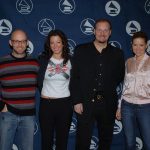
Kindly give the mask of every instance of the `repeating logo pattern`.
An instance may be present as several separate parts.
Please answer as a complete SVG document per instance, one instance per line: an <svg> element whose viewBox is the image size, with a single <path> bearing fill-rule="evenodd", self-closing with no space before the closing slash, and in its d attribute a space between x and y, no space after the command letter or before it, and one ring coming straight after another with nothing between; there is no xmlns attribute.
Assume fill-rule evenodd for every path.
<svg viewBox="0 0 150 150"><path fill-rule="evenodd" d="M109 41L109 43L113 46L121 49L121 44L117 41Z"/></svg>
<svg viewBox="0 0 150 150"><path fill-rule="evenodd" d="M17 146L14 144L13 143L12 150L19 150Z"/></svg>
<svg viewBox="0 0 150 150"><path fill-rule="evenodd" d="M117 87L116 92L117 90L117 95L120 95L123 89L123 84L121 82Z"/></svg>
<svg viewBox="0 0 150 150"><path fill-rule="evenodd" d="M97 150L98 148L98 144L99 140L96 136L92 136L90 148L90 150Z"/></svg>
<svg viewBox="0 0 150 150"><path fill-rule="evenodd" d="M50 31L55 29L55 25L53 21L51 19L45 18L46 19L42 19L38 24L38 30L42 35L47 36Z"/></svg>
<svg viewBox="0 0 150 150"><path fill-rule="evenodd" d="M28 41L29 44L27 48L27 52L28 54L32 54L34 49L33 43L30 41Z"/></svg>
<svg viewBox="0 0 150 150"><path fill-rule="evenodd" d="M59 8L62 13L66 14L70 14L74 12L75 8L76 4L75 6L75 1L73 0L61 0L59 3Z"/></svg>
<svg viewBox="0 0 150 150"><path fill-rule="evenodd" d="M94 20L90 18L87 18L83 20L82 21L80 25L80 28L83 33L87 35L92 35L93 33L95 21Z"/></svg>
<svg viewBox="0 0 150 150"><path fill-rule="evenodd" d="M5 36L10 34L12 31L12 25L10 21L6 19L2 19L1 21L0 19L0 34Z"/></svg>
<svg viewBox="0 0 150 150"><path fill-rule="evenodd" d="M146 50L149 55L150 55L150 40L148 40L148 46L147 50Z"/></svg>
<svg viewBox="0 0 150 150"><path fill-rule="evenodd" d="M74 116L72 119L72 120L69 133L71 134L76 132L77 120Z"/></svg>
<svg viewBox="0 0 150 150"><path fill-rule="evenodd" d="M119 3L116 1L112 0L108 2L107 2L105 6L106 13L110 16L117 16L120 12L121 9Z"/></svg>
<svg viewBox="0 0 150 150"><path fill-rule="evenodd" d="M126 26L126 32L131 36L133 36L134 33L140 31L141 29L141 28L140 24L136 21L129 21Z"/></svg>
<svg viewBox="0 0 150 150"><path fill-rule="evenodd" d="M146 12L148 13L146 14L150 14L150 0L146 0L145 5L144 7Z"/></svg>
<svg viewBox="0 0 150 150"><path fill-rule="evenodd" d="M114 134L119 134L121 132L123 127L122 128L122 124L121 121L115 120L115 122L113 134L116 135Z"/></svg>
<svg viewBox="0 0 150 150"><path fill-rule="evenodd" d="M76 45L75 41L71 39L68 39L69 50L69 54L72 56L73 56L75 47Z"/></svg>
<svg viewBox="0 0 150 150"><path fill-rule="evenodd" d="M33 4L31 0L17 0L16 5L16 9L17 9L19 13L23 14L27 15L25 14L30 14L31 13L33 8Z"/></svg>
<svg viewBox="0 0 150 150"><path fill-rule="evenodd" d="M136 150L142 150L143 146L143 144L142 140L138 137L136 137Z"/></svg>

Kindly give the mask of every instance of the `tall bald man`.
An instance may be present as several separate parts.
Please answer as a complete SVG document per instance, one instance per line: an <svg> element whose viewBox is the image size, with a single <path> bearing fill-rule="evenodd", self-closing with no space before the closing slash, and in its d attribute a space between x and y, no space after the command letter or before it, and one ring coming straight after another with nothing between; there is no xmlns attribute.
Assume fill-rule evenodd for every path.
<svg viewBox="0 0 150 150"><path fill-rule="evenodd" d="M28 39L26 33L22 30L18 29L11 33L11 38L9 41L10 46L12 49L11 53L4 57L0 58L0 79L1 89L0 112L0 150L11 150L13 144L15 140L19 150L33 150L33 141L35 121L35 94L37 83L37 73L39 68L37 60L31 56L27 55L26 51L28 44Z"/></svg>

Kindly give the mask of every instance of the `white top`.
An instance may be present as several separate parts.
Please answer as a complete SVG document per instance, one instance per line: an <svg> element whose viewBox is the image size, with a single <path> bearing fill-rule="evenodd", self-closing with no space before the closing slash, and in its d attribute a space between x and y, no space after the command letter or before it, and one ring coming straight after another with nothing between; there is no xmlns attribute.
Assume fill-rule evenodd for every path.
<svg viewBox="0 0 150 150"><path fill-rule="evenodd" d="M123 90L121 98L119 101L119 106L118 104L119 109L121 107L121 103L122 99L130 103L137 104L145 104L150 103L150 57L146 54L145 53L144 57L138 66L136 64L136 58L134 57L128 59L126 65L126 70L124 82Z"/></svg>
<svg viewBox="0 0 150 150"><path fill-rule="evenodd" d="M69 60L65 66L63 64L63 59L61 59L59 60L52 57L53 58L50 58L45 74L44 83L43 81L43 86L42 90L41 95L48 97L59 98L67 97L70 96L69 85L70 80L70 76L71 64Z"/></svg>

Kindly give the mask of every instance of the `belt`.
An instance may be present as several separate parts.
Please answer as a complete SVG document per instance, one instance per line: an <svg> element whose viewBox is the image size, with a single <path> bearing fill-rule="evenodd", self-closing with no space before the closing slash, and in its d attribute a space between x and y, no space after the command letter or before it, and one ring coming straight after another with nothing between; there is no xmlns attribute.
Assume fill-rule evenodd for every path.
<svg viewBox="0 0 150 150"><path fill-rule="evenodd" d="M98 94L97 96L96 94L96 99L98 100L102 100L104 98L103 95Z"/></svg>
<svg viewBox="0 0 150 150"><path fill-rule="evenodd" d="M59 102L63 101L67 101L71 98L70 97L56 98L52 98L48 97L50 98L45 98L41 97L42 102L43 101L52 102L60 101Z"/></svg>
<svg viewBox="0 0 150 150"><path fill-rule="evenodd" d="M98 103L98 101L101 102L104 100L104 96L101 94L96 94L92 100L92 102L93 102L97 101Z"/></svg>

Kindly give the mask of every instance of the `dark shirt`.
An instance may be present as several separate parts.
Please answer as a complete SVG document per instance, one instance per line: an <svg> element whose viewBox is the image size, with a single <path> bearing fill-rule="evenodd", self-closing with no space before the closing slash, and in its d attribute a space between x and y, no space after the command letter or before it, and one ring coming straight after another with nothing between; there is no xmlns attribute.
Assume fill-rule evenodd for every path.
<svg viewBox="0 0 150 150"><path fill-rule="evenodd" d="M104 63L105 65L105 61L107 58L108 53L109 55L109 47L108 47L104 49L103 49L101 53L96 50L96 47L94 51L95 51L95 66L94 64L95 68L96 72L95 72L94 87L95 91L104 91L103 86L104 88L104 82L105 70L104 65L105 67Z"/></svg>
<svg viewBox="0 0 150 150"><path fill-rule="evenodd" d="M96 91L103 91L105 95L106 99L117 99L116 89L118 84L123 80L125 67L123 51L118 48L112 46L108 44L106 48L102 50L102 53L99 53L96 49L93 43L94 42L90 43L89 43L77 46L75 50L73 62L73 66L71 78L71 89L72 99L74 100L74 104L81 103L85 103L92 100L94 96Z"/></svg>

